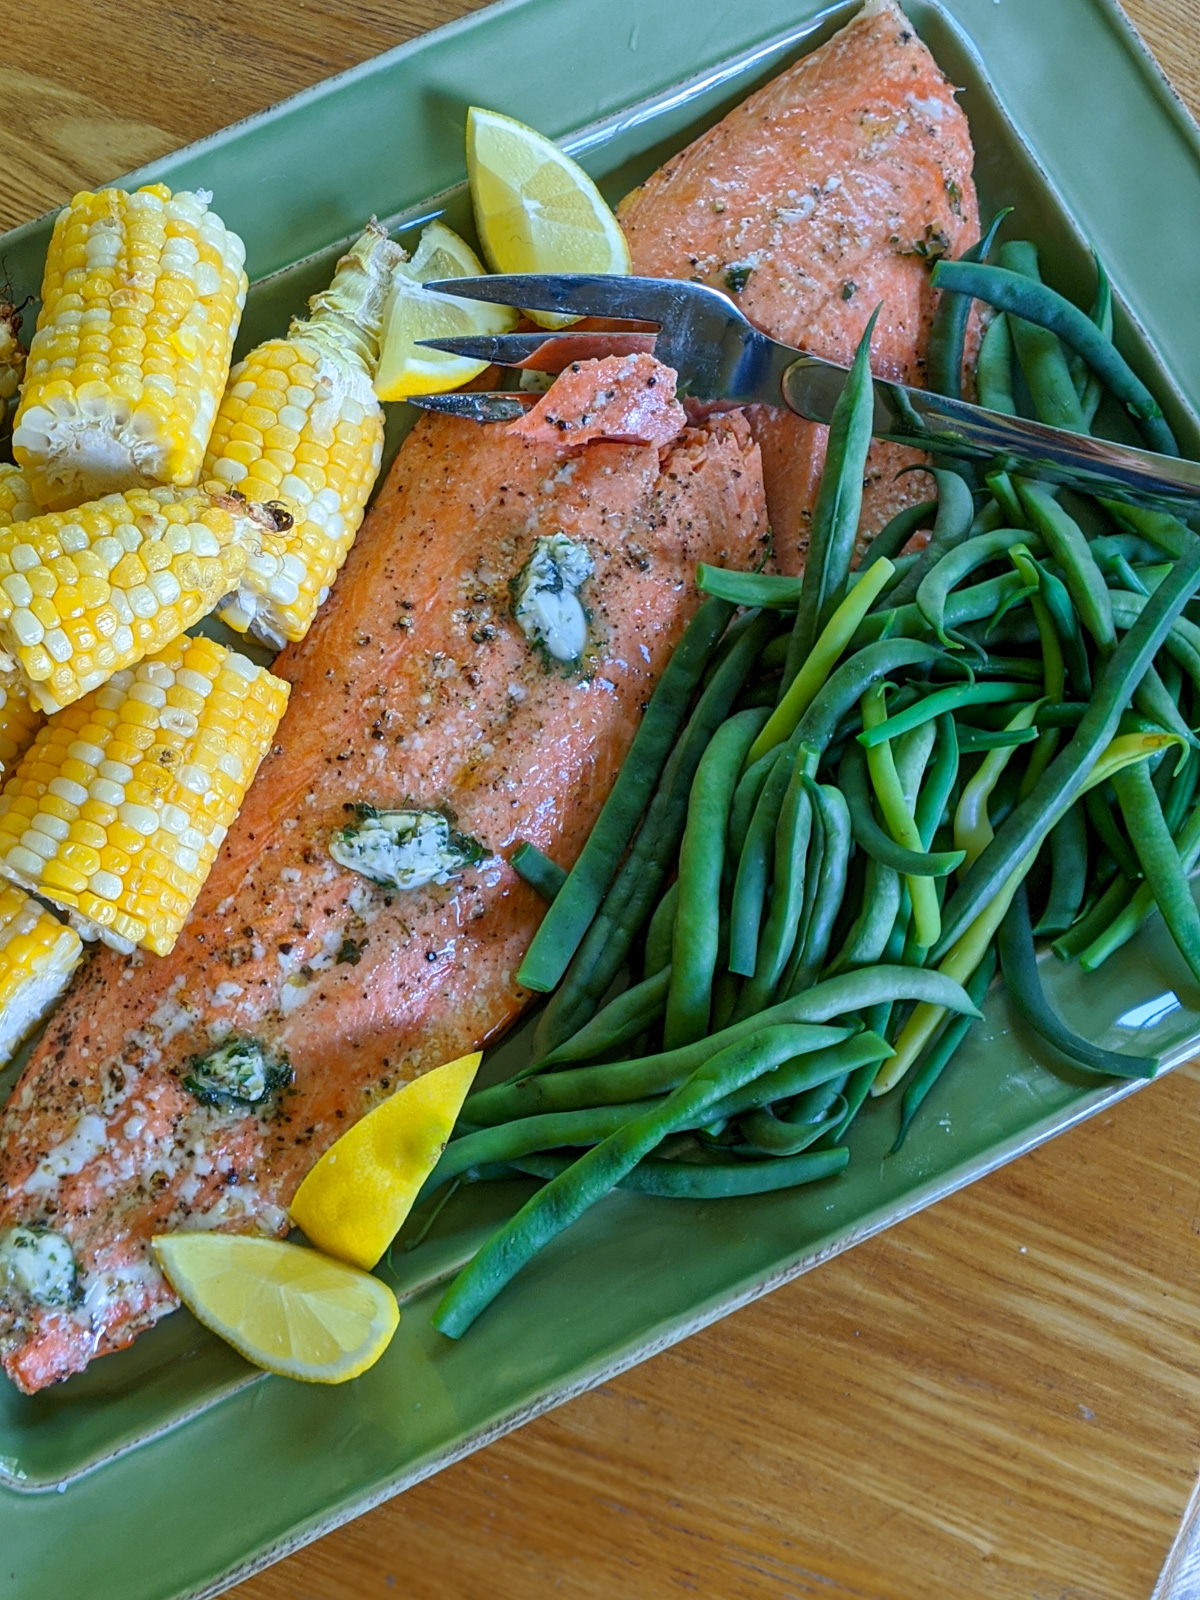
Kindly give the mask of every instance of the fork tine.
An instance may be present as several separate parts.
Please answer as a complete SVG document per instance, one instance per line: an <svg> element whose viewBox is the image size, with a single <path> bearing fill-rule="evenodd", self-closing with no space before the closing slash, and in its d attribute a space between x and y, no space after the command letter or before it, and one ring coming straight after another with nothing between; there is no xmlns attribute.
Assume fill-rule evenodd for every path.
<svg viewBox="0 0 1200 1600"><path fill-rule="evenodd" d="M679 285L671 280L595 274L514 274L434 281L425 286L436 292L528 309L571 315L614 317L664 323L677 308Z"/></svg>
<svg viewBox="0 0 1200 1600"><path fill-rule="evenodd" d="M495 392L469 391L408 396L409 403L423 410L434 411L484 423L512 421L521 417L537 403L539 396L520 392Z"/></svg>
<svg viewBox="0 0 1200 1600"><path fill-rule="evenodd" d="M503 366L553 373L560 373L573 363L613 355L653 353L657 336L654 332L580 332L570 329L562 331L475 336L464 336L416 341L419 346Z"/></svg>

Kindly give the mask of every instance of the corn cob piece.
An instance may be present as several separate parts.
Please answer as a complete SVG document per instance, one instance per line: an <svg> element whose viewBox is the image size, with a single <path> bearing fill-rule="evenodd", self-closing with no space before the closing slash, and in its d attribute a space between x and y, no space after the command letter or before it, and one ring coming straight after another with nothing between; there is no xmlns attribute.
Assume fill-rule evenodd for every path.
<svg viewBox="0 0 1200 1600"><path fill-rule="evenodd" d="M20 341L21 316L5 291L0 289L0 434L7 432L7 418L16 408L18 391L24 371L26 352Z"/></svg>
<svg viewBox="0 0 1200 1600"><path fill-rule="evenodd" d="M26 1037L42 1022L65 989L79 961L83 949L79 935L14 884L0 889L0 1065L10 1060Z"/></svg>
<svg viewBox="0 0 1200 1600"><path fill-rule="evenodd" d="M27 480L20 468L10 463L0 463L0 528L15 522L25 521L39 514L39 509L33 501L32 493Z"/></svg>
<svg viewBox="0 0 1200 1600"><path fill-rule="evenodd" d="M289 685L244 657L206 638L184 636L135 668L122 670L101 688L51 718L0 793L0 875L62 907L79 933L128 952L138 945L162 956L170 952L273 736L287 703Z"/></svg>
<svg viewBox="0 0 1200 1600"><path fill-rule="evenodd" d="M393 265L406 256L373 222L339 264L330 288L310 299L311 319L293 321L287 338L263 343L235 368L215 422L201 476L204 483L235 488L251 500L283 504L294 519L292 527L250 560L235 598L221 610L222 619L235 629L250 632L275 647L304 637L349 551L380 466L383 438L383 414L371 384L378 357L382 310Z"/></svg>
<svg viewBox="0 0 1200 1600"><path fill-rule="evenodd" d="M31 520L0 528L0 686L23 685L36 708L53 713L101 684L115 672L158 650L211 610L234 586L267 529L277 527L270 515L234 496L159 488L132 490L87 504L71 512L43 513Z"/></svg>
<svg viewBox="0 0 1200 1600"><path fill-rule="evenodd" d="M12 772L20 758L33 742L37 732L45 721L45 716L31 705L26 692L20 684L13 684L6 688L0 688L0 771L7 774Z"/></svg>
<svg viewBox="0 0 1200 1600"><path fill-rule="evenodd" d="M36 500L46 509L63 509L138 485L194 485L225 382L247 288L243 243L208 209L209 193L172 192L158 183L130 193L115 188L77 194L56 220L43 278L42 307L28 356L25 383L14 423L13 454L27 472Z"/></svg>

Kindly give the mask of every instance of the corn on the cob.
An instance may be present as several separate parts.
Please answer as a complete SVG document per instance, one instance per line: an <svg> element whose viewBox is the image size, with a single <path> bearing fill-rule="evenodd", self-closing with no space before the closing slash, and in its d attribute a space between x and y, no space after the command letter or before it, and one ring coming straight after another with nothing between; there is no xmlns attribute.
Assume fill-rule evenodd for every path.
<svg viewBox="0 0 1200 1600"><path fill-rule="evenodd" d="M36 500L46 509L61 509L138 485L194 485L224 386L247 288L243 243L208 209L209 193L177 193L158 183L130 193L117 189L78 193L56 220L47 258L38 326L30 346L25 382L14 425L12 452L27 472Z"/></svg>
<svg viewBox="0 0 1200 1600"><path fill-rule="evenodd" d="M10 775L21 757L29 747L45 720L44 714L33 707L24 688L16 683L0 690L0 772Z"/></svg>
<svg viewBox="0 0 1200 1600"><path fill-rule="evenodd" d="M24 685L34 706L51 714L101 684L115 672L160 649L212 609L233 588L267 528L276 527L269 514L233 495L159 488L132 490L95 501L70 512L51 512L0 529L0 686Z"/></svg>
<svg viewBox="0 0 1200 1600"><path fill-rule="evenodd" d="M117 674L108 684L50 719L0 794L0 875L64 908L78 932L130 952L137 944L159 955L170 952L285 710L290 686L242 656L206 638L183 636L151 659Z"/></svg>
<svg viewBox="0 0 1200 1600"><path fill-rule="evenodd" d="M0 1064L9 1061L21 1043L44 1018L64 990L80 958L83 949L79 935L15 885L6 885L0 892Z"/></svg>
<svg viewBox="0 0 1200 1600"><path fill-rule="evenodd" d="M15 522L25 521L39 514L39 509L33 501L32 493L27 480L20 468L10 463L0 463L0 528Z"/></svg>
<svg viewBox="0 0 1200 1600"><path fill-rule="evenodd" d="M275 646L303 638L349 551L381 463L383 415L371 383L379 351L380 319L393 265L405 254L373 223L340 262L330 289L311 298L311 319L292 323L287 337L262 344L235 368L218 413L202 471L202 482L236 488L252 500L283 503L294 519L292 527L250 560L235 599L222 609L222 620Z"/></svg>
<svg viewBox="0 0 1200 1600"><path fill-rule="evenodd" d="M17 308L7 296L7 292L0 288L0 434L7 432L7 420L10 413L16 409L17 395L24 369L26 353L20 341L21 316Z"/></svg>

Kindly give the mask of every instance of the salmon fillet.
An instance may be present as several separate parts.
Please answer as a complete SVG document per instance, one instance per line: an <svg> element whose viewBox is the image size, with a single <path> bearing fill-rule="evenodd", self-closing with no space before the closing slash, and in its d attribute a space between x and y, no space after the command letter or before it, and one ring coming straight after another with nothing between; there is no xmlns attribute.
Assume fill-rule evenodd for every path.
<svg viewBox="0 0 1200 1600"><path fill-rule="evenodd" d="M750 97L628 195L617 212L629 241L634 273L699 281L728 293L755 326L789 344L848 366L874 307L883 303L872 346L872 368L881 377L918 385L924 382L924 354L936 300L928 275L938 254L957 256L980 236L971 139L952 87L894 0L869 0L855 18L831 39ZM751 426L762 451L768 508L779 562L784 571L801 571L811 512L824 459L826 430L773 407L751 410ZM876 442L869 459L861 529L873 533L900 507L929 494L922 475L895 476L920 456Z"/></svg>
<svg viewBox="0 0 1200 1600"><path fill-rule="evenodd" d="M698 560L743 566L762 558L767 537L759 454L739 413L679 431L666 449L596 441L571 452L454 418L426 417L407 439L326 607L306 640L285 650L273 669L293 684L289 713L171 956L99 952L83 969L24 1072L0 1126L0 1233L18 1224L51 1230L69 1242L79 1276L75 1304L54 1309L8 1294L0 1302L3 1368L29 1393L124 1345L177 1303L148 1255L151 1234L193 1226L285 1233L287 1204L308 1168L344 1129L405 1080L487 1042L518 1014L529 999L513 976L543 912L538 896L505 864L504 853L523 836L566 865L578 854L630 743L645 701L698 600L692 579ZM449 882L395 891L337 864L329 844L359 804L443 809L486 855ZM590 614L587 652L573 668L534 650L516 624L509 587L542 537L563 536L585 547L594 569L581 594ZM259 1110L206 1105L184 1084L193 1060L224 1038L252 1038L290 1069L291 1082ZM675 374L658 368L669 404Z"/></svg>

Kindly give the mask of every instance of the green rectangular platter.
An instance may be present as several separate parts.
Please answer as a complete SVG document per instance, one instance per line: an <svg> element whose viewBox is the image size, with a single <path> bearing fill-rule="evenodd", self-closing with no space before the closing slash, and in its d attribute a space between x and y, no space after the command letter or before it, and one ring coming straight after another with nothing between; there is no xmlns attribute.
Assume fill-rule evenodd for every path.
<svg viewBox="0 0 1200 1600"><path fill-rule="evenodd" d="M445 1278L531 1190L519 1181L460 1190L418 1250L395 1252L403 1321L388 1354L367 1376L339 1390L302 1386L257 1374L183 1312L167 1319L130 1350L33 1399L0 1389L0 1596L21 1600L180 1600L210 1595L500 1435L991 1170L1133 1091L1040 1064L999 991L897 1157L884 1159L895 1130L896 1102L871 1102L853 1131L848 1175L808 1189L720 1203L677 1203L616 1192L546 1250L458 1344L440 1338L429 1319ZM327 276L338 251L372 212L401 233L438 213L468 232L461 134L467 104L493 105L560 138L615 198L760 83L830 34L855 6L821 9L810 0L500 0L499 4L379 58L130 177L214 190L216 209L246 240L253 285L240 346L277 332ZM1200 136L1115 6L1108 0L910 0L907 11L962 94L974 134L984 210L1015 203L1022 233L1042 241L1050 278L1086 298L1091 272L1085 239L1099 248L1119 290L1121 345L1161 394L1189 453L1200 454L1200 321L1189 316L1200 245ZM1044 974L1057 1004L1078 1029L1107 1046L1158 1053L1175 1066L1200 1043L1200 991L1156 923L1092 978L1052 962ZM42 219L0 238L0 261L21 295L37 289L50 223ZM496 1073L522 1059L521 1029L484 1064ZM397 406L388 424L393 449L410 418Z"/></svg>

